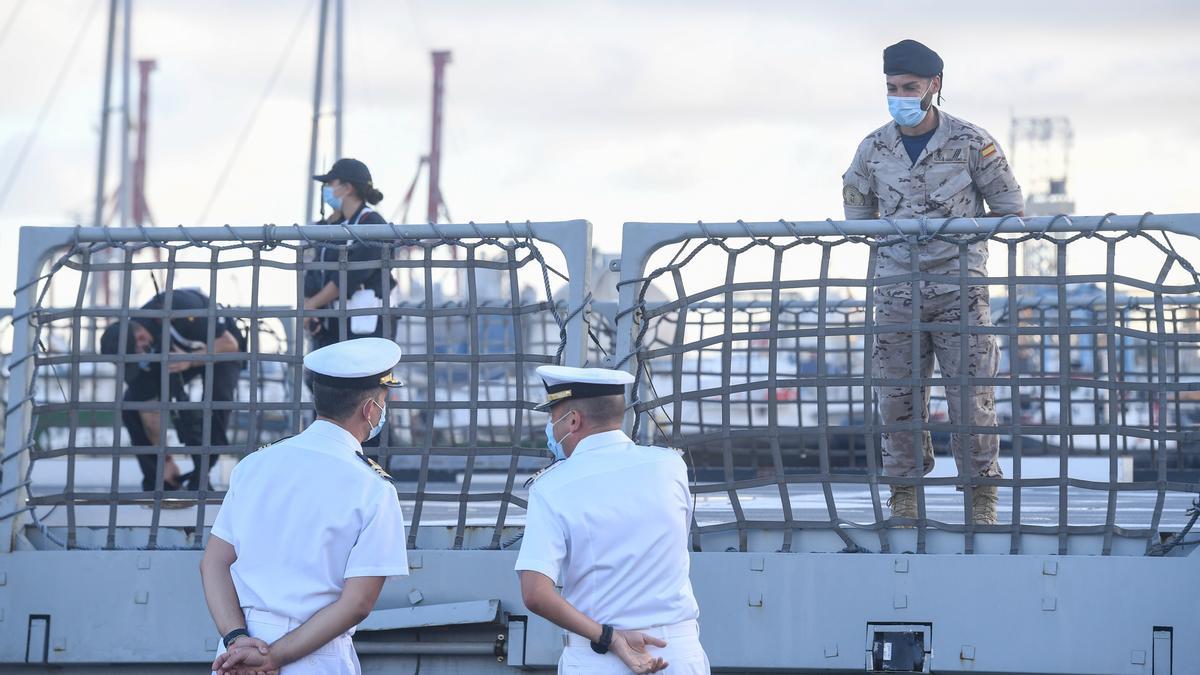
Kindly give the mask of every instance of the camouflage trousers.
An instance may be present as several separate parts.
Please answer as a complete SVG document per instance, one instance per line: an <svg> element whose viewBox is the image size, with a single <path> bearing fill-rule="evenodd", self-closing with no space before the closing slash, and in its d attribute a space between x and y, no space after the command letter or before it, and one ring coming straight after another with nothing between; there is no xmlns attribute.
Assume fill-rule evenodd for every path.
<svg viewBox="0 0 1200 675"><path fill-rule="evenodd" d="M875 335L872 357L873 376L883 378L931 377L935 355L943 378L951 423L978 426L996 426L995 395L993 386L968 386L965 411L958 379L964 373L970 377L994 377L998 369L999 355L995 335L962 335L948 326L944 329L918 333L920 365L913 369L913 334L909 331L879 333ZM911 477L932 472L934 465L934 452L929 431L888 431L882 434L882 460L885 475ZM1003 474L997 462L999 446L999 435L952 433L951 444L959 475L999 477ZM918 386L916 397L911 386L886 385L874 387L883 424L910 422L919 414L921 420L928 421L930 386ZM875 292L875 325L888 327L911 323L915 305L906 283L877 288ZM920 296L920 323L958 323L961 317L961 291L936 294L926 285ZM968 325L991 326L988 288L983 286L972 286L967 289ZM968 338L966 364L962 363L962 339Z"/></svg>

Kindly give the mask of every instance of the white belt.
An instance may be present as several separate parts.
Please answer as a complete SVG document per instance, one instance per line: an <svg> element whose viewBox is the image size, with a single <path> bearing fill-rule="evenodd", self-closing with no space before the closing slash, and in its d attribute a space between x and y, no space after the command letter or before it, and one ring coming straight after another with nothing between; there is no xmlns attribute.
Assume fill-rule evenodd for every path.
<svg viewBox="0 0 1200 675"><path fill-rule="evenodd" d="M641 629L633 629L632 633L637 632L669 642L673 638L699 637L699 625L697 620L693 619L673 624ZM567 647L579 647L583 646L590 647L591 642L588 638L569 632L563 632L563 644Z"/></svg>
<svg viewBox="0 0 1200 675"><path fill-rule="evenodd" d="M268 611L254 608L243 608L243 613L247 622L274 626L280 629L279 634L281 636L295 629L304 623L294 618ZM328 653L343 641L349 642L352 638L354 629L335 637L328 643L317 649L312 653L317 654Z"/></svg>
<svg viewBox="0 0 1200 675"><path fill-rule="evenodd" d="M304 623L304 622L294 618L265 610L254 608L243 608L243 613L247 621L271 625L284 628L287 631L293 630ZM353 635L353 628L349 631L334 638L336 640L343 637L348 638Z"/></svg>
<svg viewBox="0 0 1200 675"><path fill-rule="evenodd" d="M247 621L249 621L282 627L286 629L290 629L303 623L290 617L265 610L254 608L243 608L243 613Z"/></svg>

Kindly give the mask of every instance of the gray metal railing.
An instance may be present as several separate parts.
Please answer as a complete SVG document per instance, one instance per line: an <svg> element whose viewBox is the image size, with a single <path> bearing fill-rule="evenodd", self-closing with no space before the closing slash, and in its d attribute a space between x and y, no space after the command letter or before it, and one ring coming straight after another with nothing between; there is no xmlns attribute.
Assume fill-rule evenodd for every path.
<svg viewBox="0 0 1200 675"><path fill-rule="evenodd" d="M584 363L584 312L590 260L590 225L583 220L548 223L436 226L293 227L117 230L23 228L9 392L0 520L6 527L2 551L10 550L18 536L39 538L37 545L71 548L198 548L223 494L220 473L212 468L255 449L262 441L299 431L312 414L303 379L304 322L311 317L334 318L344 332L354 316L379 315L382 334L398 341L405 353L398 372L410 385L389 406L389 428L374 455L401 473L400 495L412 520L410 545L416 545L422 521L449 522L453 545L499 545L507 523L524 505L518 476L541 468L544 452L531 411L542 395L532 369L543 363ZM211 384L215 363L245 362L244 384L233 401L215 401L198 382L182 400L124 401L116 373L134 360L162 365L183 357L169 354L105 355L97 353L99 332L118 317L161 319L196 313L172 308L141 310L141 303L157 291L197 287L214 300L204 312L209 320L238 319L255 325L244 351L186 357L203 365L202 381ZM334 308L303 310L304 272L333 270L344 290L348 273L360 270L392 277L396 295L385 294L381 308L347 309L345 296ZM184 413L203 416L204 444L184 448L165 430L153 446L132 446L122 427L122 412L156 410L164 420ZM176 452L199 455L201 474L213 476L213 489L171 491L165 487L165 459ZM157 470L152 490L130 482L130 458L147 452L156 456ZM234 415L230 446L210 442L210 417L223 409ZM487 541L476 542L479 504L500 504L483 516L491 526ZM105 305L88 301L99 276L116 299ZM353 246L379 247L378 258L362 261L348 255ZM473 481L486 467L505 472L501 481ZM317 249L336 250L337 262L313 262ZM72 307L48 306L49 297L76 299ZM100 463L100 479L84 485Z"/></svg>
<svg viewBox="0 0 1200 675"><path fill-rule="evenodd" d="M978 551L976 534L1004 531L1014 554L1049 539L1058 551L1131 552L1130 541L1147 548L1180 524L1200 469L1191 422L1200 416L1197 285L1186 256L1176 251L1164 232L1191 232L1195 215L1074 220L631 225L626 228L619 303L589 303L590 226L584 222L428 227L396 226L139 230L29 229L23 239L8 422L23 433L6 439L0 521L47 548L196 548L222 497L222 479L237 457L276 437L299 431L312 414L302 374L304 321L316 315L342 322L374 312L405 353L399 372L409 385L389 407L389 425L376 455L398 479L414 547L501 547L520 531L525 477L546 464L541 416L530 409L543 395L532 369L541 363L606 364L630 368L638 378L634 428L641 439L687 448L698 506L693 545L704 550L893 550L894 525L882 503L881 485L914 482L923 501L917 549ZM903 381L933 388L928 422L886 425L876 415L869 355L874 335L869 256L898 231L914 239L942 238L965 247L977 238L993 247L992 277L951 280L992 286L991 329L1001 348L998 375L965 380L995 387L998 425L968 432L999 436L1006 479L961 478L946 459L925 479L880 476L880 434L930 432L939 449L962 427L949 420L939 372ZM126 357L96 355L96 337L108 322L133 315L152 291L192 285L231 306L213 307L210 316L240 318L258 327L245 354L204 357L206 365L227 358L247 361L235 402L206 401L197 382L186 400L127 405L114 374ZM120 412L143 407L171 413L231 409L236 417L230 446L201 448L202 460L214 465L214 491L164 490L161 462L172 453L192 453L168 432L157 446L134 449L120 427ZM366 270L395 278L396 289L381 309L302 309L302 272L313 269ZM973 488L1000 486L1002 525L976 527L964 517L963 499ZM1062 272L1050 277L1025 276L1016 266L1022 244L1039 240L1058 248ZM147 450L160 456L155 489L141 490L132 457ZM117 279L117 299L97 306L86 296L96 275ZM378 244L384 262L351 260L347 252L354 240ZM920 272L886 279L889 283L946 282L946 276ZM339 251L338 263L311 263L310 253L323 245ZM1075 269L1083 249L1106 270ZM1115 252L1140 248L1156 258L1119 259ZM919 323L917 333L951 329Z"/></svg>
<svg viewBox="0 0 1200 675"><path fill-rule="evenodd" d="M1107 554L1139 539L1145 551L1158 552L1164 511L1178 528L1198 482L1193 470L1196 367L1200 333L1195 306L1200 280L1169 234L1182 234L1181 246L1195 247L1200 215L1130 217L690 224L629 222L624 229L615 354L609 363L634 372L639 399L630 417L640 439L687 449L696 469L697 497L723 506L697 517L693 545L699 548L892 550L893 523L880 488L914 484L919 497L916 550L954 547L942 534L958 535L957 551L975 552L978 533L1008 532L1011 554L1036 549L1047 537L1061 554L1083 541L1087 550ZM871 367L873 337L898 331L995 336L1001 348L1002 371L991 377L964 369L952 380L964 393L973 387L995 387L999 420L994 428L946 420L944 400L930 403L930 418L885 422L876 415L876 386L941 387L940 374L928 375L911 359L911 377L884 381ZM881 434L928 434L940 448L948 435L999 436L1008 478L983 478L948 469L913 478L881 475ZM875 291L882 286L932 283L954 287L963 299L972 285L991 288L993 326L928 322L919 315L901 326L875 324ZM923 269L877 276L874 259L890 246L905 246L915 261L920 244L941 241L965 261L971 246L992 248L991 277ZM969 518L972 492L985 484L999 487L1001 525L976 525ZM1017 263L1027 241L1056 247L1058 270L1047 276L1025 275ZM798 540L816 532L834 535L822 543ZM1100 465L1085 466L1084 455L1099 456ZM1058 460L1046 467L1037 454Z"/></svg>
<svg viewBox="0 0 1200 675"><path fill-rule="evenodd" d="M6 391L9 379L9 363L12 352L12 308L0 308L0 391ZM0 447L2 447L5 429L5 420L0 415Z"/></svg>

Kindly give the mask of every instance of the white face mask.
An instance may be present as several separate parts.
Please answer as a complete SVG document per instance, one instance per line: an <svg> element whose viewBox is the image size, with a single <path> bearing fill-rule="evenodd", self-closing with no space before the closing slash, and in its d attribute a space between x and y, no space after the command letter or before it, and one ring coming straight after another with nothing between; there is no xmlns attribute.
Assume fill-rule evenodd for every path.
<svg viewBox="0 0 1200 675"><path fill-rule="evenodd" d="M380 410L380 417L378 423L372 428L368 437L366 440L371 440L378 436L382 430L386 421L386 408L382 406L376 401L373 398L370 402ZM367 419L369 420L369 415Z"/></svg>
<svg viewBox="0 0 1200 675"><path fill-rule="evenodd" d="M914 127L920 124L928 113L928 109L923 107L925 97L931 94L932 78L925 93L917 97L887 96L889 112L895 121L902 127Z"/></svg>
<svg viewBox="0 0 1200 675"><path fill-rule="evenodd" d="M551 452L556 461L564 460L567 458L562 443L572 432L568 432L562 439L556 439L554 433L554 426L565 418L574 411L569 411L557 420L552 419L547 421L545 431L547 438L547 447Z"/></svg>

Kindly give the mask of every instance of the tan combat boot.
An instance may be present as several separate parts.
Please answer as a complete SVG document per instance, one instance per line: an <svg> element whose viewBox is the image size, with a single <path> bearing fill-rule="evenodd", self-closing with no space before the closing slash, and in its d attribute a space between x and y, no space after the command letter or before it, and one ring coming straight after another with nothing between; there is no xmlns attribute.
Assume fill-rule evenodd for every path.
<svg viewBox="0 0 1200 675"><path fill-rule="evenodd" d="M915 491L915 486L891 486L891 495L887 503L892 512L893 517L917 519L917 509ZM904 525L900 527L911 527L911 525Z"/></svg>
<svg viewBox="0 0 1200 675"><path fill-rule="evenodd" d="M998 523L997 514L998 493L996 486L980 486L973 489L973 520L975 524L993 525Z"/></svg>

